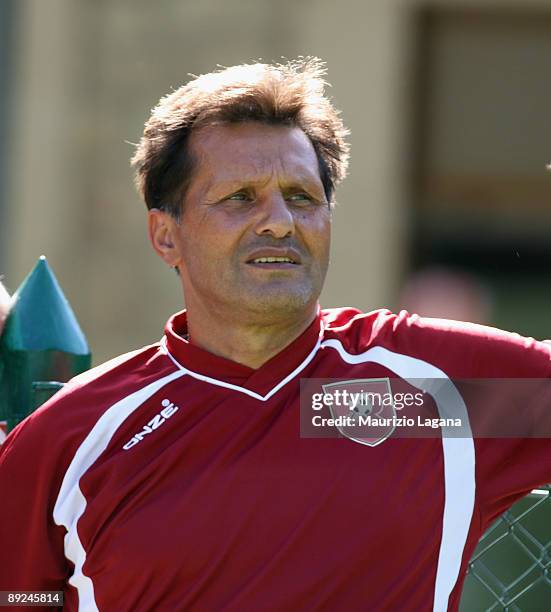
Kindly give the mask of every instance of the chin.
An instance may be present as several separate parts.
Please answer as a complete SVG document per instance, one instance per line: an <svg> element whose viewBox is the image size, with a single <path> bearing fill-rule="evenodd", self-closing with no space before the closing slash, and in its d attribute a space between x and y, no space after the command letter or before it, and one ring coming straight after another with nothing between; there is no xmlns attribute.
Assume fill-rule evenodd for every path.
<svg viewBox="0 0 551 612"><path fill-rule="evenodd" d="M243 296L239 303L241 310L264 315L267 320L274 318L279 320L281 317L302 315L305 311L317 303L319 294L312 291L302 291L286 292L282 291L266 291L259 295L249 296Z"/></svg>

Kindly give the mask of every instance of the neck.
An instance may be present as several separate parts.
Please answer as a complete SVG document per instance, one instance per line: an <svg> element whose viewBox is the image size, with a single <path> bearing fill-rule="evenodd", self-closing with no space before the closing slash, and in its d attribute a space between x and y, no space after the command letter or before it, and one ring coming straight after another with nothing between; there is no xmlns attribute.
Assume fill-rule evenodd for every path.
<svg viewBox="0 0 551 612"><path fill-rule="evenodd" d="M242 364L252 368L257 369L282 350L303 333L316 317L317 309L316 303L298 317L296 315L267 323L260 323L244 319L236 320L208 310L192 308L189 304L187 312L188 332L191 343L214 354Z"/></svg>

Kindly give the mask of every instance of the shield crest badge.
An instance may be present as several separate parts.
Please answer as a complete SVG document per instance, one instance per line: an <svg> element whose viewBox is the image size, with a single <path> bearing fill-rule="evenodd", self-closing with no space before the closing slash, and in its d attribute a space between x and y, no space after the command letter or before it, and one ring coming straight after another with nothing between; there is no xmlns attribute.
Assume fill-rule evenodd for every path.
<svg viewBox="0 0 551 612"><path fill-rule="evenodd" d="M375 379L356 379L326 384L322 386L324 393L330 394L335 397L340 397L341 401L328 407L332 417L336 419L340 417L352 417L346 420L347 425L335 425L343 436L355 442L372 447L379 445L395 431L396 414L389 377Z"/></svg>

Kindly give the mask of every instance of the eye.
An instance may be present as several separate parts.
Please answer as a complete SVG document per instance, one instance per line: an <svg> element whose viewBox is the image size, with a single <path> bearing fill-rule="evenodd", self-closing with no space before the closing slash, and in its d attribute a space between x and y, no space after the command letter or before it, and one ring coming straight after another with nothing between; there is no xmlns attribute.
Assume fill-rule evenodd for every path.
<svg viewBox="0 0 551 612"><path fill-rule="evenodd" d="M241 201L246 201L250 199L249 195L247 193L243 192L237 192L225 198L226 200Z"/></svg>
<svg viewBox="0 0 551 612"><path fill-rule="evenodd" d="M288 196L287 195L287 199L294 201L312 201L313 199L311 196L306 193L300 192L298 193L292 194Z"/></svg>
<svg viewBox="0 0 551 612"><path fill-rule="evenodd" d="M297 206L321 206L327 203L324 198L320 199L306 192L296 192L286 196L286 200L291 202Z"/></svg>

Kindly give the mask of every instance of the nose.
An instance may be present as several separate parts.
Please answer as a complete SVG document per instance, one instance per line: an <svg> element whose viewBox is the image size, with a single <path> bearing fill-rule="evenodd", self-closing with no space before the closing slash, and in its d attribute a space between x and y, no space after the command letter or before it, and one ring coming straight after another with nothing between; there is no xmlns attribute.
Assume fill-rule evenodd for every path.
<svg viewBox="0 0 551 612"><path fill-rule="evenodd" d="M259 216L255 231L259 235L269 235L278 239L292 236L295 232L295 219L285 199L281 193L274 193L262 199L257 208Z"/></svg>

